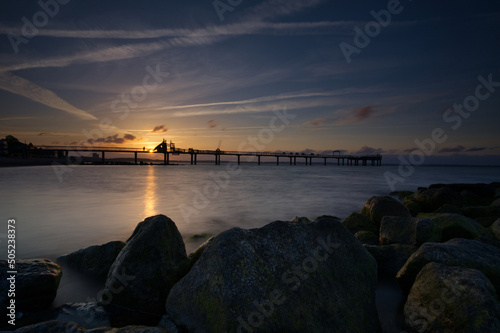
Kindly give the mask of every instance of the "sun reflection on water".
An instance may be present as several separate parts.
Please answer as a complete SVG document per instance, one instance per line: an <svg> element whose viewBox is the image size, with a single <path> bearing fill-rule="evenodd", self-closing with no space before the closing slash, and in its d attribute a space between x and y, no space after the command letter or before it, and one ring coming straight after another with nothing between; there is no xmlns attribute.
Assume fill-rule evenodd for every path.
<svg viewBox="0 0 500 333"><path fill-rule="evenodd" d="M157 209L157 200L156 187L155 166L149 166L147 175L146 180L146 187L144 197L144 209L145 217L153 216L158 214Z"/></svg>

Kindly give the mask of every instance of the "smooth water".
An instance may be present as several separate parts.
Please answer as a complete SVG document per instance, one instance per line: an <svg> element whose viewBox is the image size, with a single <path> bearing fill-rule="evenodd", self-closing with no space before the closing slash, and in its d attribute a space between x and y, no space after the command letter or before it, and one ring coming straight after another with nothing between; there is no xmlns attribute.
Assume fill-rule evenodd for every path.
<svg viewBox="0 0 500 333"><path fill-rule="evenodd" d="M302 165L293 166L268 164L259 166L254 164L228 165L236 169L230 175L227 171L228 164L219 165L131 166L81 166L72 168L72 172L64 174L61 182L52 166L34 167L0 168L0 227L0 259L6 259L7 219L16 219L17 258L48 258L54 260L59 256L89 246L115 240L126 240L139 222L152 215L165 214L174 221L185 240L188 253L195 249L203 240L191 241L190 236L203 233L215 234L233 227L251 228L259 227L276 220L290 220L295 216L315 217L321 215L332 215L344 218L354 211L359 211L371 195L387 195L391 191L383 174L388 170L397 174L397 166L374 167L370 166ZM433 183L486 182L500 181L500 167L419 167L415 173L397 186L397 190L415 190L420 186L428 186ZM69 271L63 277L55 304L88 299L88 293L95 295L96 285L77 278Z"/></svg>

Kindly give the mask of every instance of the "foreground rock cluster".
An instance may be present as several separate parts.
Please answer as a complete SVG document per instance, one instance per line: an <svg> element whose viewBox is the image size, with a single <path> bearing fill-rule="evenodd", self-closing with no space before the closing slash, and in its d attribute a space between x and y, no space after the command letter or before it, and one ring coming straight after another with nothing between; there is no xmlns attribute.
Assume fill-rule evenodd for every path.
<svg viewBox="0 0 500 333"><path fill-rule="evenodd" d="M405 331L410 332L462 331L469 332L500 332L500 184L456 184L451 185L435 185L413 192L402 192L369 199L359 213L353 213L343 221L331 216L322 216L315 219L297 218L291 221L277 221L257 229L233 228L211 238L188 256L181 236L174 222L164 215L149 217L139 224L126 242L114 242L81 250L59 258L58 263L102 280L104 287L97 302L65 304L45 317L51 320L20 328L16 332L333 332L381 332L375 299L377 279L392 279L398 283L405 296L402 312ZM51 261L40 259L19 263L19 310L29 313L47 308L53 301L62 272L61 267Z"/></svg>

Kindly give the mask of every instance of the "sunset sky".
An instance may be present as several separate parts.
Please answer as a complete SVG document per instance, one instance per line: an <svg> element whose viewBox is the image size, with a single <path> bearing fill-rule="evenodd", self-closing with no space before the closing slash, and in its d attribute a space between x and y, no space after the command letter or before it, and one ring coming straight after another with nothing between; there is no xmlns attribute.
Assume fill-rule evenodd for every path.
<svg viewBox="0 0 500 333"><path fill-rule="evenodd" d="M36 145L73 145L83 142L98 146L153 147L165 138L182 148L215 149L222 139L221 150L236 150L243 142L269 128L276 111L296 116L263 147L265 151L322 151L344 150L350 153L379 153L392 156L405 155L418 147L414 140L431 140L434 129L441 128L447 140L437 144L430 162L500 164L500 82L500 24L500 1L494 1L334 1L312 0L152 1L42 0L43 6L34 1L0 1L0 138L10 134ZM461 113L452 105L468 103Z"/></svg>

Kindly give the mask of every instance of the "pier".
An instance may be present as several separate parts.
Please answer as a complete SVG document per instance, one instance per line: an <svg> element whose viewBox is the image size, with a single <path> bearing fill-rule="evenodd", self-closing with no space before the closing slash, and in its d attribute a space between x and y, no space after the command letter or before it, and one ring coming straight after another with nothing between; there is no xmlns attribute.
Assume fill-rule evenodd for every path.
<svg viewBox="0 0 500 333"><path fill-rule="evenodd" d="M168 144L164 141L154 149L103 147L81 146L77 147L63 146L46 146L40 147L46 152L51 152L61 157L69 158L69 153L71 152L99 154L100 162L105 165L106 159L106 153L127 153L134 154L134 162L138 165L138 154L163 154L163 165L169 165L171 156L180 155L189 155L189 160L191 165L198 165L198 155L209 155L213 156L215 165L220 165L222 156L235 158L234 162L240 165L242 157L254 157L259 166L262 162L262 158L267 157L275 158L277 165L283 164L296 165L300 164L313 165L313 161L320 161L323 165L327 165L328 160L333 160L339 166L381 166L382 160L382 155L378 154L366 155L348 155L342 154L338 151L332 151L332 154L310 154L294 152L258 152L236 151L224 151L219 149L213 150L200 150L191 148L187 149L176 148L172 143Z"/></svg>

